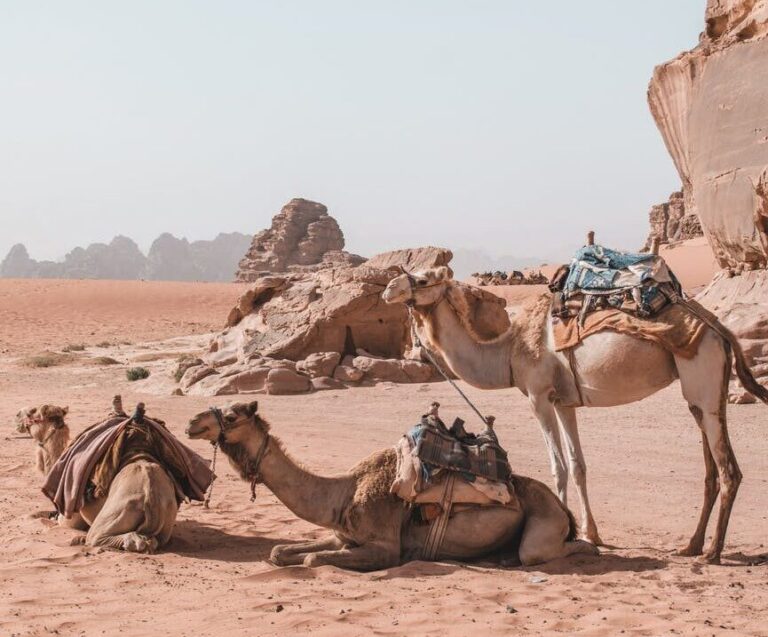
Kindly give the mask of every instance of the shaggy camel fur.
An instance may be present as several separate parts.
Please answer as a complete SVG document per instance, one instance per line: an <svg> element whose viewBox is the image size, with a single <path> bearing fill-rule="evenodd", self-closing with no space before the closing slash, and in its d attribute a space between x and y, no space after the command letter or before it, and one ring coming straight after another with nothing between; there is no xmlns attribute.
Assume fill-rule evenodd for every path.
<svg viewBox="0 0 768 637"><path fill-rule="evenodd" d="M144 457L126 463L115 476L105 497L89 500L70 520L59 515L59 525L88 532L83 536L75 539L72 544L83 544L141 553L152 553L167 544L170 539L178 511L175 486L165 469L158 463ZM113 412L113 415L128 415Z"/></svg>
<svg viewBox="0 0 768 637"><path fill-rule="evenodd" d="M55 462L67 447L70 441L70 431L64 419L68 412L68 407L62 407L46 404L39 409L33 408L27 412L29 417L26 429L37 444L35 452L37 470L45 476Z"/></svg>
<svg viewBox="0 0 768 637"><path fill-rule="evenodd" d="M216 441L244 480L261 481L297 516L333 532L322 540L273 547L270 559L277 565L328 565L357 570L373 570L391 567L421 556L429 527L410 523L409 506L389 492L396 470L396 452L391 448L373 453L344 474L328 477L315 475L289 457L278 439L271 435L269 426L257 413L257 402L236 404L222 412L212 409L195 415L186 431L190 438ZM468 560L502 549L517 549L523 565L534 564L578 553L597 553L591 544L573 539L575 530L572 516L545 485L528 478L516 477L514 485L522 507L487 506L461 511L451 517L438 559Z"/></svg>
<svg viewBox="0 0 768 637"><path fill-rule="evenodd" d="M721 499L715 535L702 560L719 564L731 511L742 476L731 447L726 424L726 404L732 352L736 355L736 370L744 386L762 400L768 402L768 392L754 381L736 337L713 317L705 321L708 325L695 356L690 359L674 356L658 344L606 330L587 337L571 353L578 380L574 378L566 352L555 352L550 320L538 320L532 305L523 308L511 317L511 325L505 333L488 340L477 339L462 309L463 285L451 280L450 270L444 267L400 275L392 280L381 296L388 303L405 303L412 308L418 336L432 350L438 352L457 376L477 388L494 389L515 386L528 396L544 436L559 497L565 504L568 473L561 442L561 434L581 505L582 535L595 544L602 544L589 504L586 482L586 464L579 440L575 408L579 406L612 406L630 403L656 393L679 377L683 395L701 431L706 472L704 503L698 525L689 543L678 552L683 555L702 555L708 520L719 491ZM541 347L535 347L530 335L530 325L541 325Z"/></svg>

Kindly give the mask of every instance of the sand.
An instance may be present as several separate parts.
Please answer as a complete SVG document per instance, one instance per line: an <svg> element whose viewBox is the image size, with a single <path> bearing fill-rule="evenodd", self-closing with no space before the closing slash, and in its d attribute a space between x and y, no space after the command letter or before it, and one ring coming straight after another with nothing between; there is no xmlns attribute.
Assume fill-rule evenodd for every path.
<svg viewBox="0 0 768 637"><path fill-rule="evenodd" d="M768 442L765 406L729 407L733 445L745 477L731 520L723 566L706 566L670 553L687 540L695 525L703 493L703 465L698 433L676 384L640 404L579 413L592 502L603 539L613 546L598 557L581 557L530 568L504 568L491 563L415 563L364 575L331 568L275 568L265 561L273 544L318 537L323 532L296 518L261 485L252 505L248 486L222 461L211 510L183 504L172 543L153 557L68 546L73 533L29 515L51 507L38 490L40 479L33 469L33 444L12 429L12 416L20 406L46 401L70 405L69 424L75 433L103 416L114 393L122 392L127 408L140 399L181 438L188 417L221 399L139 395L125 377L125 365L98 367L88 361L100 349L91 347L71 364L41 369L20 365L18 358L77 339L92 345L100 338L159 339L205 332L219 323L239 292L239 286L166 283L0 282L3 350L0 356L1 474L0 516L4 553L0 569L0 634L5 635L364 635L465 635L469 634L582 635L766 635L768 623ZM389 385L292 397L259 396L261 410L293 455L321 473L340 472L371 451L393 444L433 399L441 402L444 416L462 415L474 429L473 417L445 382L425 385ZM464 387L486 412L497 415L497 428L516 471L550 482L544 445L525 398L515 390L481 391ZM181 340L135 347L162 357ZM131 311L148 303L156 308L162 302L162 314ZM205 442L188 443L207 458L213 451ZM43 307L57 310L47 315L32 310ZM198 347L204 336L184 341Z"/></svg>

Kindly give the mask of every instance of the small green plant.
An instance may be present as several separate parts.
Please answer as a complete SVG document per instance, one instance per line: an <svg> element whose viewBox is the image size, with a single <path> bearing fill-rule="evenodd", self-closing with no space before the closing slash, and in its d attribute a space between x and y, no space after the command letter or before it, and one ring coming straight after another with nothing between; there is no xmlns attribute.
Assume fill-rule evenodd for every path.
<svg viewBox="0 0 768 637"><path fill-rule="evenodd" d="M69 344L65 346L62 350L64 352L80 352L86 350L86 345L81 343L79 344Z"/></svg>
<svg viewBox="0 0 768 637"><path fill-rule="evenodd" d="M134 367L126 370L126 376L129 381L134 381L147 378L150 374L149 370L143 367Z"/></svg>
<svg viewBox="0 0 768 637"><path fill-rule="evenodd" d="M104 356L100 356L93 359L94 364L99 365L115 365L120 363L112 357Z"/></svg>

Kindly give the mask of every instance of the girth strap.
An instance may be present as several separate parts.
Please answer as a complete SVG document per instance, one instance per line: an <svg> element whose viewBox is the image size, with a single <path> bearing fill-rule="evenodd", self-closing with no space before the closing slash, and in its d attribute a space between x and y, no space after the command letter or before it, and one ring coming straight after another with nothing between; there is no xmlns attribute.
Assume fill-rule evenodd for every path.
<svg viewBox="0 0 768 637"><path fill-rule="evenodd" d="M431 561L436 559L443 542L448 525L453 502L453 494L456 477L456 472L450 472L446 479L440 504L442 510L440 515L432 522L424 547L422 556L424 560Z"/></svg>

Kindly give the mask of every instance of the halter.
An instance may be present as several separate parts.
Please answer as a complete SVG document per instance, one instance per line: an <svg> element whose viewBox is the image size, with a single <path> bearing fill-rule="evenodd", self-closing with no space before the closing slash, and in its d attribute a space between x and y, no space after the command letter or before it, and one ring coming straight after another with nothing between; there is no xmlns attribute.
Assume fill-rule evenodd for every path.
<svg viewBox="0 0 768 637"><path fill-rule="evenodd" d="M406 270L403 266L399 266L402 273L407 279L409 284L410 298L403 303L409 308L416 308L415 293L415 289L425 289L444 284L443 280L431 284L419 285L417 280L410 271ZM430 314L446 297L444 292L439 299L428 306L424 306L430 309L425 313Z"/></svg>
<svg viewBox="0 0 768 637"><path fill-rule="evenodd" d="M254 502L256 498L255 489L257 484L263 482L259 469L262 462L266 454L267 448L271 437L267 431L263 431L264 435L264 439L254 459L250 461L251 471L251 502ZM214 416L220 429L219 435L217 439L214 443L214 460L217 447L222 443L226 442L225 433L227 430L232 429L226 422L220 409L214 406L209 408L210 413ZM253 420L255 425L255 414ZM210 491L209 493L208 500L210 499Z"/></svg>

